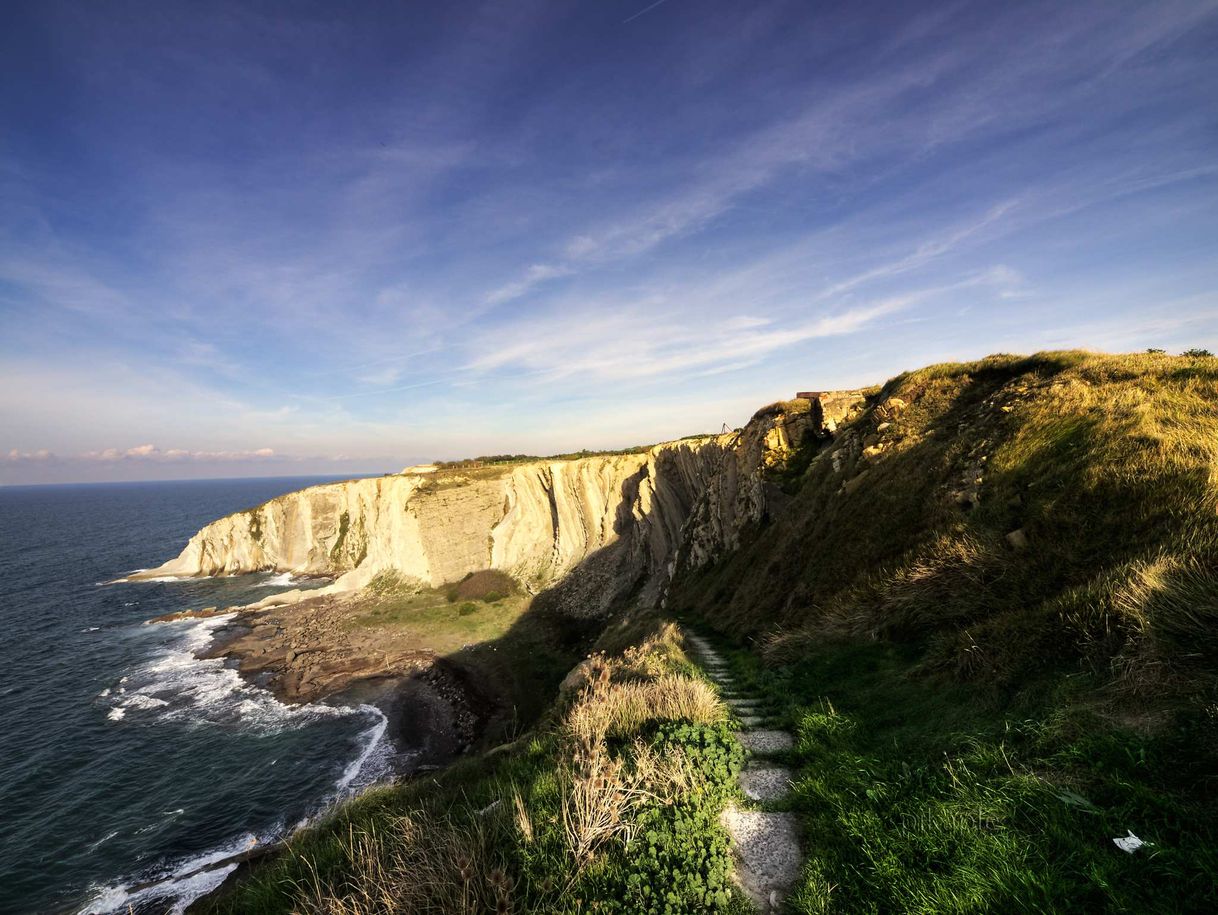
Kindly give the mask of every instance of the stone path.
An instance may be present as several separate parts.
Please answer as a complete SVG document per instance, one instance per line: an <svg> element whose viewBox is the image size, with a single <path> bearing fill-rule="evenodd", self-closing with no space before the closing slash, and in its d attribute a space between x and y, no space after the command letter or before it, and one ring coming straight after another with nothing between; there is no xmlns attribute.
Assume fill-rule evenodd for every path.
<svg viewBox="0 0 1218 915"><path fill-rule="evenodd" d="M722 814L722 823L732 837L736 880L761 912L777 912L782 899L797 880L802 860L796 814L750 809L731 804ZM787 731L765 728L768 718L762 701L740 690L731 676L728 665L706 640L688 632L685 636L695 656L718 687L744 728L737 735L750 756L740 776L741 789L750 802L777 803L789 794L792 775L791 770L767 758L793 749L793 738Z"/></svg>

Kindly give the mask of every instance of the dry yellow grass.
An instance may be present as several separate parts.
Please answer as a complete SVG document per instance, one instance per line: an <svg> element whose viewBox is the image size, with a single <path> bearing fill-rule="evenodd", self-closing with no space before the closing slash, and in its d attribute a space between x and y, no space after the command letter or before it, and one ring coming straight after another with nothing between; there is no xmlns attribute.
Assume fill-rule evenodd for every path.
<svg viewBox="0 0 1218 915"><path fill-rule="evenodd" d="M685 721L708 724L726 720L727 712L710 684L680 674L661 674L680 637L678 629L670 624L619 658L601 659L597 672L565 714L561 730L566 756L559 770L563 794L562 818L577 870L587 864L601 845L610 840L629 841L632 835L632 809L657 797L667 798L692 784L679 759L662 762L642 743L634 744L631 768L626 767L621 757L609 753L609 739L630 737L652 721ZM615 675L629 678L615 682Z"/></svg>
<svg viewBox="0 0 1218 915"><path fill-rule="evenodd" d="M995 356L973 363L934 366L892 379L831 449L811 462L791 510L749 547L672 595L673 606L704 612L721 624L742 631L770 628L770 657L791 659L825 639L886 639L929 642L927 665L966 678L1011 684L1051 663L1111 665L1121 685L1149 693L1218 676L1218 359L1144 354L1111 355L1061 351L1027 357Z"/></svg>
<svg viewBox="0 0 1218 915"><path fill-rule="evenodd" d="M686 720L696 723L710 724L726 720L726 712L713 688L706 682L679 675L665 675L653 680L611 683L607 672L601 679L588 686L567 714L564 726L574 746L590 746L607 738L627 736L637 731L645 722L659 720Z"/></svg>

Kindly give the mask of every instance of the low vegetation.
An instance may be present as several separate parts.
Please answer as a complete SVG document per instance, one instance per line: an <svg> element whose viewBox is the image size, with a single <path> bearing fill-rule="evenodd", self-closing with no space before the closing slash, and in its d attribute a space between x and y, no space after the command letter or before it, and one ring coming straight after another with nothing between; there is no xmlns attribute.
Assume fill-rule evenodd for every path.
<svg viewBox="0 0 1218 915"><path fill-rule="evenodd" d="M494 590L485 580L466 588L466 582L442 588L431 588L396 578L393 573L384 573L372 582L364 595L353 603L349 625L365 627L390 627L395 630L394 641L404 642L442 654L448 654L465 647L498 639L504 636L530 608L532 597L521 592L508 576L493 579L492 583L503 591Z"/></svg>
<svg viewBox="0 0 1218 915"><path fill-rule="evenodd" d="M506 454L485 455L473 458L436 462L436 467L442 470L465 470L488 466L547 461L571 460L592 457L638 454L647 452L651 446L641 445L617 449L592 450L584 449L572 452L550 455Z"/></svg>
<svg viewBox="0 0 1218 915"><path fill-rule="evenodd" d="M436 913L551 912L691 913L745 911L729 884L727 839L716 821L740 767L742 752L727 728L727 713L706 681L690 676L675 627L652 624L650 634L619 654L598 654L581 665L584 683L573 686L533 734L495 753L467 761L421 781L375 790L348 804L324 822L297 835L279 855L260 866L203 909L213 913Z"/></svg>
<svg viewBox="0 0 1218 915"><path fill-rule="evenodd" d="M832 445L805 456L791 507L720 564L688 575L671 596L673 607L756 649L737 655L738 674L781 706L799 739L791 761L799 772L794 801L814 850L790 907L801 912L1214 911L1218 906L1218 807L1213 786L1218 764L1218 362L1196 354L1121 356L1053 353L932 367L891 380ZM1131 832L1147 843L1130 854L1113 842Z"/></svg>
<svg viewBox="0 0 1218 915"><path fill-rule="evenodd" d="M467 574L461 581L446 587L445 591L447 598L451 603L460 600L478 600L493 603L518 592L520 587L511 576L499 570L488 569Z"/></svg>
<svg viewBox="0 0 1218 915"><path fill-rule="evenodd" d="M798 741L787 761L797 773L789 808L800 814L810 855L789 910L804 913L909 912L1214 912L1218 897L1218 837L1209 792L1215 769L1198 747L1213 725L1202 716L1175 719L1169 728L1147 720L1115 720L1096 695L1101 685L1088 675L1065 678L1006 700L974 685L922 673L917 648L885 642L856 644L836 642L808 650L800 659L780 664L763 652L726 648L736 680L777 708ZM1113 842L1131 832L1148 844L1130 854Z"/></svg>
<svg viewBox="0 0 1218 915"><path fill-rule="evenodd" d="M743 692L756 695L797 738L784 762L795 771L794 790L781 805L800 816L808 859L786 909L798 913L977 912L1218 912L1218 361L1203 351L1115 356L1070 352L931 366L868 392L866 406L828 442L808 441L772 479L788 491L785 506L744 536L741 547L709 566L681 571L668 595L668 610L717 638ZM416 782L378 790L345 806L205 908L211 912L403 913L426 912L745 912L748 906L730 886L727 838L717 821L742 762L726 711L683 653L678 629L662 620L625 616L600 624L599 653L582 663L537 725L509 746ZM486 574L436 590L379 578L361 624L401 626L476 646L505 678L548 660L535 648L495 651L535 622L519 589Z"/></svg>

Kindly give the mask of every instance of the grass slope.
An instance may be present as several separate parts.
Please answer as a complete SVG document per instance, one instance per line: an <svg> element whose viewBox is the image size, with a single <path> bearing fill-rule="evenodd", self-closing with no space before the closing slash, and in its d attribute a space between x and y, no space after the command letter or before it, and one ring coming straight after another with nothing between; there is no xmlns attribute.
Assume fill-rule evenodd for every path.
<svg viewBox="0 0 1218 915"><path fill-rule="evenodd" d="M787 909L796 912L1213 912L1218 904L1218 360L1201 356L1110 356L1071 352L935 366L890 380L827 448L812 442L772 476L791 496L788 508L716 564L678 577L668 607L718 633L741 688L760 694L798 738L786 761L798 774L787 807L800 815L810 857ZM717 819L741 763L726 711L682 654L672 626L626 619L608 625L579 685L561 695L535 728L508 748L360 798L299 837L202 910L215 913L616 912L740 912L746 905L727 885L728 848ZM389 581L357 625L404 626L464 640L527 628L516 597L481 579L452 594L400 595ZM478 646L514 677L544 658ZM1112 841L1131 830L1150 844L1129 855Z"/></svg>
<svg viewBox="0 0 1218 915"><path fill-rule="evenodd" d="M259 865L225 893L200 905L206 913L329 913L347 915L403 913L653 913L659 915L744 912L744 902L730 884L727 837L717 820L741 766L742 750L727 727L728 710L683 656L675 628L651 623L649 636L635 629L624 652L595 656L585 664L583 685L569 690L531 735L494 752L406 784L374 790L343 806L325 821L295 836L283 851Z"/></svg>
<svg viewBox="0 0 1218 915"><path fill-rule="evenodd" d="M801 912L1218 911L1218 753L1218 359L1050 353L933 367L894 379L872 398L869 409L824 452L800 456L806 471L782 481L795 496L789 511L716 566L688 576L671 596L671 605L761 649L738 655L739 676L780 704L797 736L795 801L815 850L791 906ZM1111 841L1131 830L1152 844L1129 856Z"/></svg>

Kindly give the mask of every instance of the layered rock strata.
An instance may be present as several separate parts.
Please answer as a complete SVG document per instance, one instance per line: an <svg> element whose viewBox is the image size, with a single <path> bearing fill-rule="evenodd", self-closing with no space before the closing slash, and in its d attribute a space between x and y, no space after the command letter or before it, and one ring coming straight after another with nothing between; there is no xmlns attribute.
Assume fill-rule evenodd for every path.
<svg viewBox="0 0 1218 915"><path fill-rule="evenodd" d="M549 589L565 611L578 616L597 615L623 594L636 591L642 603L658 603L672 574L681 565L699 566L737 544L744 528L762 519L778 502L776 488L765 482L766 470L782 463L809 437L825 438L863 398L855 391L789 402L762 410L740 431L659 444L643 452L481 467L411 472L309 487L217 520L197 533L178 557L141 575L145 577L223 575L265 570L336 577L330 591L353 591L388 573L435 587L481 569L501 569L535 590ZM270 599L276 603L296 600L304 595L292 591Z"/></svg>

